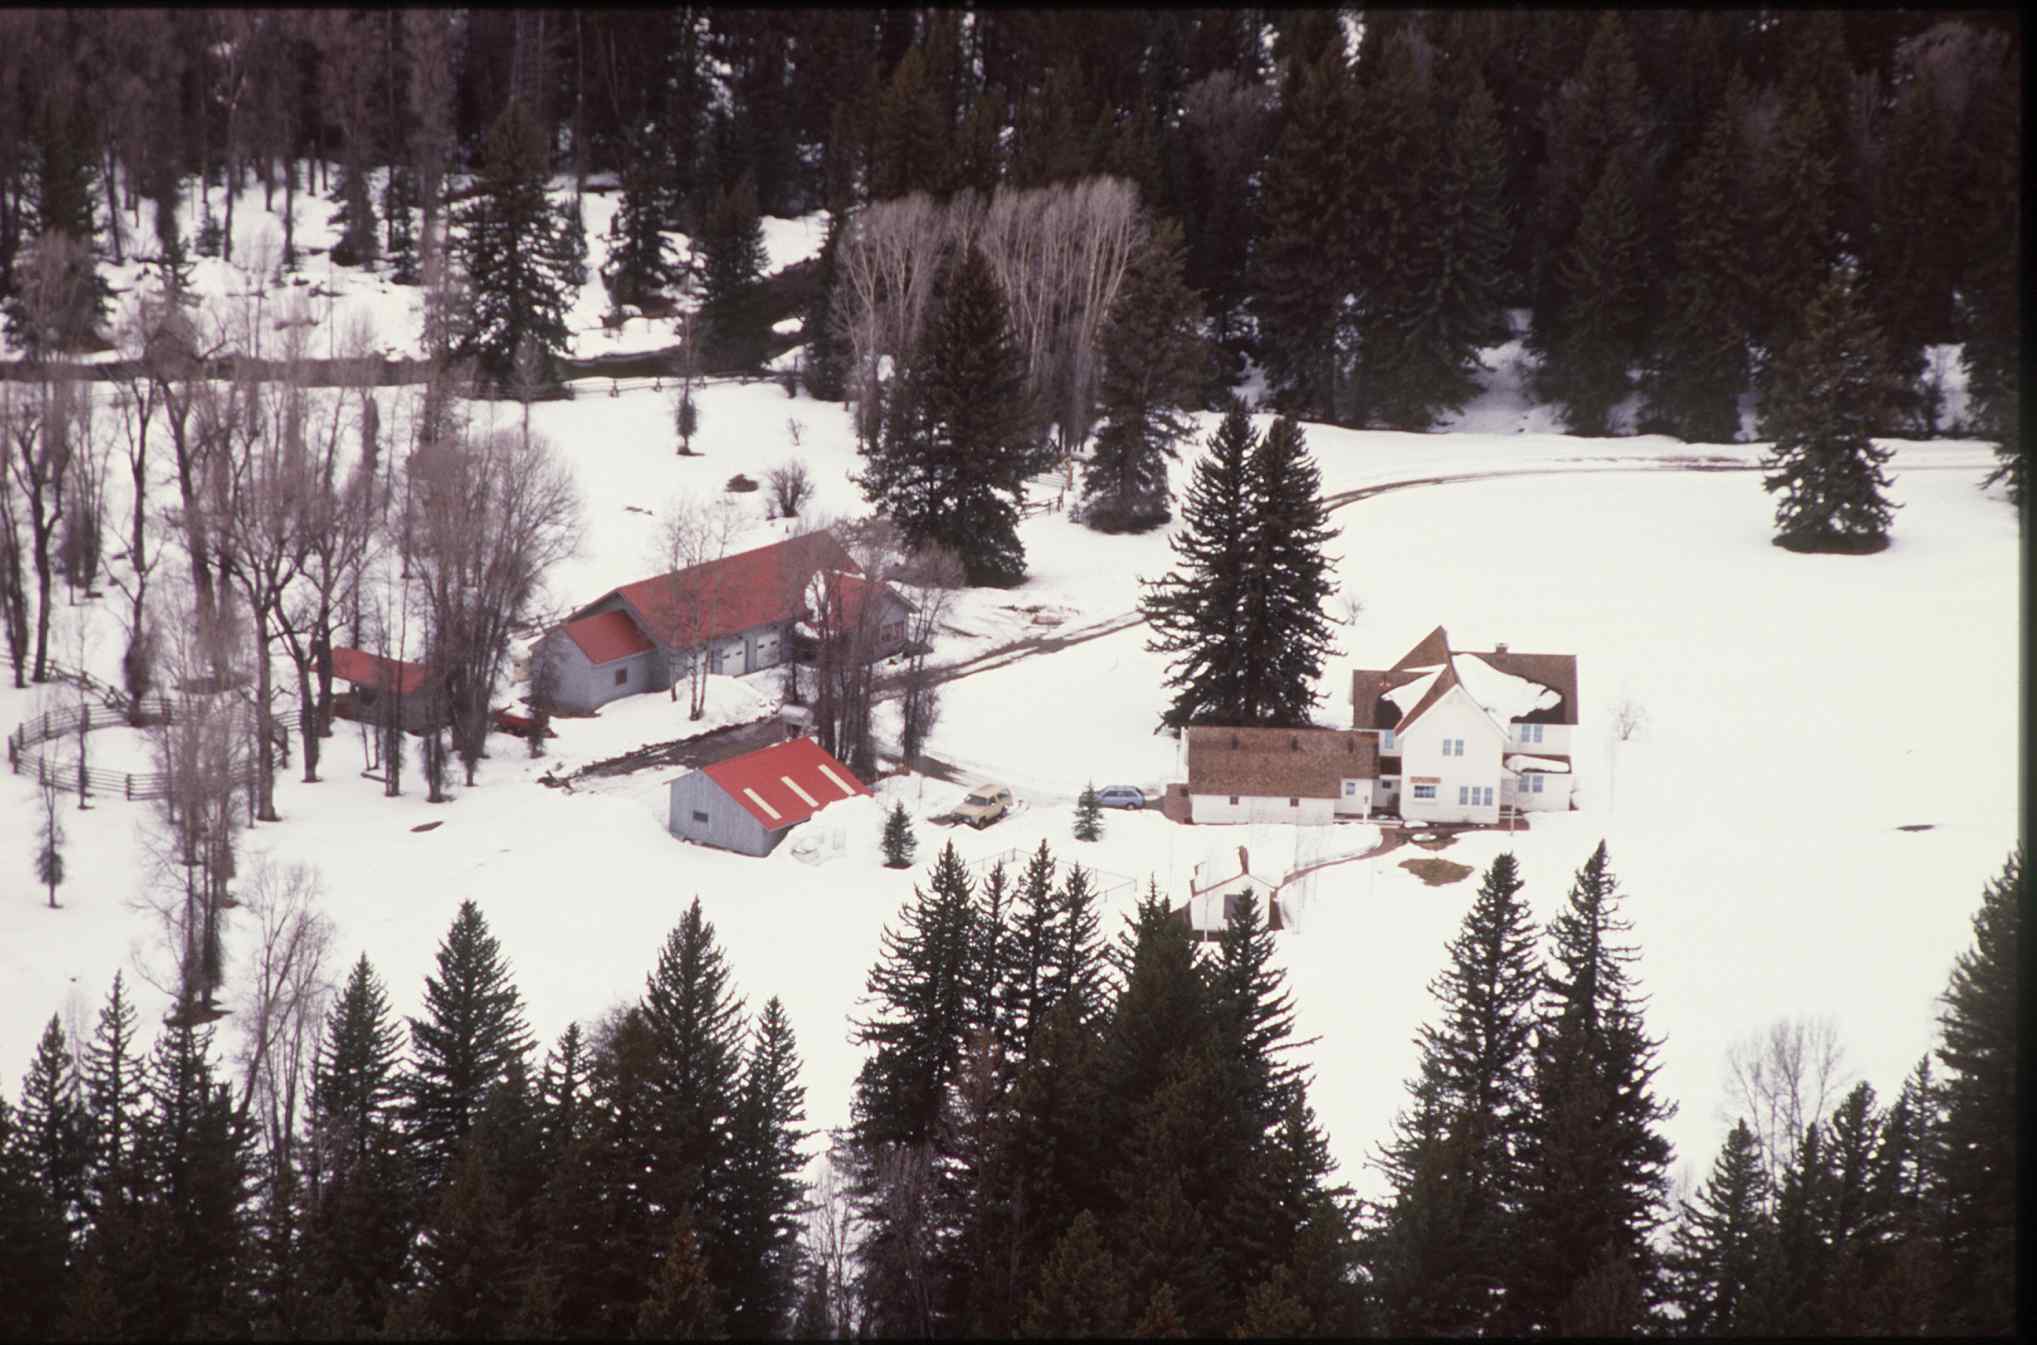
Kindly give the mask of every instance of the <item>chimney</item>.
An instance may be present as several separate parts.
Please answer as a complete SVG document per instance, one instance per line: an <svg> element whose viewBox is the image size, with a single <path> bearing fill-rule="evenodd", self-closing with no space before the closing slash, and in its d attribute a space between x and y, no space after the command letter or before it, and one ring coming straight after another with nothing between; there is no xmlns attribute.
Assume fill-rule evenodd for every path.
<svg viewBox="0 0 2037 1345"><path fill-rule="evenodd" d="M1498 642L1495 646L1495 654L1504 655L1508 652L1508 645L1504 642Z"/></svg>
<svg viewBox="0 0 2037 1345"><path fill-rule="evenodd" d="M1242 845L1238 847L1238 854L1241 874L1249 874L1249 865L1248 852L1245 846Z"/></svg>

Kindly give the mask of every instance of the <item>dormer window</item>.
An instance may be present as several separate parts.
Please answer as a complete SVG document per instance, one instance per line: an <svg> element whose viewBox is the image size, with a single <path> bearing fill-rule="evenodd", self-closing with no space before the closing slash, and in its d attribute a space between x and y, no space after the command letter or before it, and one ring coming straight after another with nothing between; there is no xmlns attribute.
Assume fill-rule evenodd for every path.
<svg viewBox="0 0 2037 1345"><path fill-rule="evenodd" d="M1519 735L1519 742L1526 744L1540 744L1543 740L1543 725L1523 722L1518 725Z"/></svg>

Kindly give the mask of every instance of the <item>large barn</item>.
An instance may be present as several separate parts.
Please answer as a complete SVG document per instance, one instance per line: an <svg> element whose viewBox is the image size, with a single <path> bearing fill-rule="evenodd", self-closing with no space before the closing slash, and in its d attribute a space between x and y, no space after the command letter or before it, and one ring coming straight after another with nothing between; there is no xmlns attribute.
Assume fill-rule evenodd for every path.
<svg viewBox="0 0 2037 1345"><path fill-rule="evenodd" d="M835 801L871 793L848 769L811 739L800 737L692 771L670 781L668 830L679 838L755 856L768 855L790 831Z"/></svg>

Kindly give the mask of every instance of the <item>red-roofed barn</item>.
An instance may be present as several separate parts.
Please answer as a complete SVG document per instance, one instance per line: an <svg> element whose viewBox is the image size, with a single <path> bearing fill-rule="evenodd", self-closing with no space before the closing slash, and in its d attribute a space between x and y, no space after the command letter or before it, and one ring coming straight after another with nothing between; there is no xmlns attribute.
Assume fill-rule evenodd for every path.
<svg viewBox="0 0 2037 1345"><path fill-rule="evenodd" d="M869 791L842 763L803 736L683 774L670 782L668 829L677 837L754 856L768 855L790 830L840 799L869 795Z"/></svg>
<svg viewBox="0 0 2037 1345"><path fill-rule="evenodd" d="M431 698L418 694L431 688L431 671L418 663L390 658L351 647L334 647L331 651L333 677L350 684L350 690L335 696L334 711L336 717L374 722L379 719L384 696L392 692L401 699L401 711L404 729L421 733L428 727Z"/></svg>
<svg viewBox="0 0 2037 1345"><path fill-rule="evenodd" d="M807 615L806 593L816 574L838 583L844 600L858 610L869 583L834 535L825 531L796 537L697 566L624 585L587 604L542 638L533 652L533 669L542 668L550 682L549 697L556 708L587 713L620 696L666 689L687 674L703 648L710 674L741 675L777 665L789 655L793 627ZM905 604L886 584L883 609L875 615L880 637L878 654L891 652L903 635Z"/></svg>

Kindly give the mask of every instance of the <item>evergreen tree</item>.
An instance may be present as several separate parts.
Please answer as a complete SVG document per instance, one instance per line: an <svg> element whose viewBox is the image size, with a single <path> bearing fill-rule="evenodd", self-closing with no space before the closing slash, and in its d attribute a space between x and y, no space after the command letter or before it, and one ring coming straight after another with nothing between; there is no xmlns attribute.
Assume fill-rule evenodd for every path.
<svg viewBox="0 0 2037 1345"><path fill-rule="evenodd" d="M683 1216L673 1221L671 1239L659 1263L650 1294L643 1301L635 1323L634 1338L644 1340L708 1340L722 1337L724 1319L717 1304L718 1294L689 1217Z"/></svg>
<svg viewBox="0 0 2037 1345"><path fill-rule="evenodd" d="M657 1157L652 1176L652 1196L665 1211L690 1210L712 1285L732 1284L737 1268L728 1220L733 1143L731 1127L742 1069L743 1006L732 985L726 959L696 897L679 924L669 933L646 985L642 1011L657 1048L658 1068L652 1079Z"/></svg>
<svg viewBox="0 0 2037 1345"><path fill-rule="evenodd" d="M2020 418L2022 288L2018 282L2021 247L2021 74L2007 65L1994 74L1976 108L1974 133L1964 141L1969 154L1967 214L1972 224L1966 274L1960 286L1961 357L1967 384L1970 431L1994 442L1999 465L1984 484L2003 483L2010 503L2020 506L2025 496L2025 455Z"/></svg>
<svg viewBox="0 0 2037 1345"><path fill-rule="evenodd" d="M840 237L844 219L841 210L831 210L822 246L815 260L814 294L803 316L802 332L805 343L803 370L809 394L819 400L842 402L845 394L848 354L834 320L835 297L839 281Z"/></svg>
<svg viewBox="0 0 2037 1345"><path fill-rule="evenodd" d="M1825 1301L1819 1305L1819 1319L1824 1329L1848 1333L1864 1333L1874 1319L1865 1309L1871 1290L1880 1277L1876 1248L1885 1220L1874 1204L1872 1169L1882 1121L1872 1086L1862 1081L1849 1091L1832 1114L1830 1125L1830 1274Z"/></svg>
<svg viewBox="0 0 2037 1345"><path fill-rule="evenodd" d="M1099 419L1083 479L1083 517L1087 525L1106 532L1139 531L1166 521L1170 515L1166 463L1178 457L1177 445L1193 430L1188 414L1198 399L1208 357L1200 334L1200 303L1182 280L1183 250L1179 225L1164 220L1153 227L1134 255L1098 344L1102 368L1098 383Z"/></svg>
<svg viewBox="0 0 2037 1345"><path fill-rule="evenodd" d="M585 1038L578 1023L569 1023L555 1047L549 1052L539 1078L540 1135L544 1161L548 1167L557 1163L587 1128L588 1057Z"/></svg>
<svg viewBox="0 0 2037 1345"><path fill-rule="evenodd" d="M397 162L390 165L384 189L383 208L386 232L385 254L389 264L389 278L397 284L416 285L421 279L416 230L411 214L417 207L417 190L413 170L407 163Z"/></svg>
<svg viewBox="0 0 2037 1345"><path fill-rule="evenodd" d="M1085 785L1078 798L1074 831L1075 840L1088 842L1100 839L1103 833L1102 809L1092 782Z"/></svg>
<svg viewBox="0 0 2037 1345"><path fill-rule="evenodd" d="M1277 417L1253 451L1249 472L1254 494L1242 617L1248 658L1242 687L1243 723L1290 727L1307 725L1321 695L1313 688L1327 657L1336 652L1325 604L1335 591L1334 561L1322 549L1336 536L1321 497L1319 470L1308 453L1304 432L1294 420Z"/></svg>
<svg viewBox="0 0 2037 1345"><path fill-rule="evenodd" d="M1826 1153L1826 1126L1815 1121L1807 1125L1792 1159L1786 1164L1777 1183L1773 1231L1760 1263L1749 1298L1750 1326L1763 1335L1806 1335L1822 1326L1821 1313L1829 1291L1831 1256L1832 1177Z"/></svg>
<svg viewBox="0 0 2037 1345"><path fill-rule="evenodd" d="M545 194L548 160L541 130L521 98L513 98L488 133L472 200L457 211L452 244L466 278L470 308L463 318L456 345L457 353L473 356L490 379L506 384L519 348L529 340L547 367L566 350L569 337L565 316L572 299L573 245Z"/></svg>
<svg viewBox="0 0 2037 1345"><path fill-rule="evenodd" d="M1856 289L1850 267L1836 266L1806 315L1804 332L1781 354L1767 375L1760 412L1760 434L1772 442L1762 486L1771 493L1782 492L1776 511L1776 543L1793 550L1856 553L1875 551L1884 547L1895 507L1883 493L1891 482L1882 469L1893 451L1876 444L1872 437L1888 406L1886 365L1880 335Z"/></svg>
<svg viewBox="0 0 2037 1345"><path fill-rule="evenodd" d="M1545 357L1538 377L1544 393L1563 407L1567 426L1573 434L1600 435L1608 433L1610 411L1629 391L1631 366L1638 360L1646 303L1643 239L1635 202L1635 177L1627 155L1615 152L1608 157L1605 169L1585 202L1579 225L1557 268L1564 297L1546 336L1537 336Z"/></svg>
<svg viewBox="0 0 2037 1345"><path fill-rule="evenodd" d="M29 120L27 143L26 201L18 195L11 215L25 207L32 233L30 264L9 257L10 274L0 274L8 338L31 360L88 346L109 313L111 290L95 264L95 197L100 185L98 162L99 132L91 103L69 68L52 72Z"/></svg>
<svg viewBox="0 0 2037 1345"><path fill-rule="evenodd" d="M2016 1317L2017 1175L2018 974L2021 917L2030 902L2020 846L1988 885L1973 920L1974 944L1958 956L1943 996L1938 1056L1945 1066L1943 1129L1947 1325L1959 1330L1987 1333L2009 1331Z"/></svg>
<svg viewBox="0 0 2037 1345"><path fill-rule="evenodd" d="M1670 1285L1669 1300L1679 1311L1683 1328L1692 1335L1717 1336L1745 1334L1751 1326L1751 1296L1760 1260L1773 1235L1767 1208L1767 1180L1758 1142L1743 1118L1731 1129L1696 1204L1682 1202L1682 1218L1672 1233L1672 1250L1664 1261Z"/></svg>
<svg viewBox="0 0 2037 1345"><path fill-rule="evenodd" d="M1024 548L1015 531L1029 478L1046 465L1034 407L1027 392L1023 358L1011 330L1006 301L982 252L973 246L948 257L931 301L936 307L886 405L881 444L871 453L860 483L866 497L895 523L909 549L936 542L957 552L970 585L1010 586L1025 576Z"/></svg>
<svg viewBox="0 0 2037 1345"><path fill-rule="evenodd" d="M500 948L476 902L464 899L436 954L437 974L426 978L424 1019L409 1019L413 1063L405 1083L407 1128L424 1190L445 1189L459 1149L471 1131L491 1090L520 1066L532 1044L521 1001Z"/></svg>
<svg viewBox="0 0 2037 1345"><path fill-rule="evenodd" d="M34 1172L33 1143L18 1130L14 1116L4 1096L0 1096L0 1339L55 1339L66 1269L67 1235L63 1216Z"/></svg>
<svg viewBox="0 0 2037 1345"><path fill-rule="evenodd" d="M1627 971L1639 954L1619 938L1632 928L1619 914L1619 891L1602 842L1577 875L1564 908L1550 925L1551 959L1533 1053L1533 1090L1524 1164L1523 1220L1540 1235L1522 1247L1517 1283L1508 1290L1509 1309L1527 1329L1616 1335L1640 1327L1661 1296L1656 1253L1648 1234L1663 1218L1672 1148L1656 1127L1675 1113L1652 1092L1660 1041L1645 1035L1641 998Z"/></svg>
<svg viewBox="0 0 2037 1345"><path fill-rule="evenodd" d="M732 188L721 190L704 219L698 241L702 270L701 314L712 349L725 366L749 370L762 362L769 336L768 316L763 307L761 285L767 261L754 179L746 172Z"/></svg>
<svg viewBox="0 0 2037 1345"><path fill-rule="evenodd" d="M84 1209L88 1135L79 1073L59 1018L53 1014L40 1038L28 1073L24 1077L16 1124L19 1131L17 1141L24 1177L38 1188L44 1201L64 1222L67 1248L81 1221Z"/></svg>
<svg viewBox="0 0 2037 1345"><path fill-rule="evenodd" d="M1396 1192L1386 1231L1402 1285L1399 1329L1421 1333L1448 1333L1495 1328L1489 1282L1503 1273L1517 1243L1523 1175L1518 1163L1530 1110L1528 1083L1532 1029L1541 973L1535 954L1535 936L1515 858L1509 851L1495 858L1447 951L1448 963L1428 987L1443 1015L1419 1032L1420 1072L1408 1085L1415 1106L1401 1117L1381 1159Z"/></svg>
<svg viewBox="0 0 2037 1345"><path fill-rule="evenodd" d="M86 1052L84 1082L88 1160L86 1190L89 1224L75 1282L70 1324L81 1334L108 1334L117 1329L121 1286L133 1284L149 1244L143 1217L145 1202L154 1188L141 1151L141 1132L145 1123L144 1062L135 1046L137 1018L121 974L117 972ZM125 1294L131 1306L138 1294Z"/></svg>
<svg viewBox="0 0 2037 1345"><path fill-rule="evenodd" d="M1191 724L1244 724L1244 684L1254 652L1246 645L1243 624L1257 487L1253 469L1258 442L1243 404L1233 398L1222 422L1206 442L1207 454L1194 465L1182 510L1182 525L1170 538L1178 566L1158 581L1142 581L1141 612L1155 632L1146 648L1174 656L1165 679L1175 694L1160 723L1175 730Z"/></svg>
<svg viewBox="0 0 2037 1345"><path fill-rule="evenodd" d="M1123 1336L1129 1324L1129 1291L1108 1244L1104 1241L1093 1213L1085 1210L1077 1216L1057 1241L1041 1273L1038 1288L1027 1301L1022 1335L1035 1338L1066 1339Z"/></svg>
<svg viewBox="0 0 2037 1345"><path fill-rule="evenodd" d="M1334 27L1310 65L1291 67L1286 86L1294 93L1282 99L1282 131L1262 175L1260 232L1252 259L1251 305L1257 331L1257 355L1275 404L1297 418L1343 423L1345 366L1341 330L1352 271L1350 215L1354 183L1349 79L1341 31Z"/></svg>
<svg viewBox="0 0 2037 1345"><path fill-rule="evenodd" d="M1834 257L1835 167L1823 149L1829 115L1813 89L1795 89L1766 143L1756 148L1753 170L1755 207L1745 215L1750 232L1745 254L1752 262L1753 336L1763 352L1762 373L1770 360L1778 360L1803 331L1808 311L1831 270Z"/></svg>
<svg viewBox="0 0 2037 1345"><path fill-rule="evenodd" d="M513 1281L515 1265L512 1226L504 1199L481 1144L470 1137L458 1142L443 1185L421 1230L416 1251L421 1271L421 1287L391 1322L402 1335L440 1334L468 1339L502 1335L510 1319L510 1300L502 1288Z"/></svg>
<svg viewBox="0 0 2037 1345"><path fill-rule="evenodd" d="M601 277L613 308L643 304L672 283L677 274L664 233L656 147L648 136L635 136L627 139L619 200L610 224L608 258Z"/></svg>
<svg viewBox="0 0 2037 1345"><path fill-rule="evenodd" d="M806 1159L800 1148L811 1132L802 1129L805 1090L798 1080L800 1063L793 1031L779 998L769 999L753 1031L733 1121L734 1172L728 1210L732 1259L739 1276L728 1288L727 1328L737 1337L779 1336L789 1324L795 1307L801 1259L800 1236L805 1208L800 1174Z"/></svg>
<svg viewBox="0 0 2037 1345"><path fill-rule="evenodd" d="M334 1301L329 1311L363 1329L377 1327L408 1282L408 1252L415 1227L415 1176L398 1125L403 1085L400 1060L401 1036L383 986L364 953L353 967L338 1000L328 1015L314 1062L309 1101L308 1197L306 1276L311 1290Z"/></svg>
<svg viewBox="0 0 2037 1345"><path fill-rule="evenodd" d="M1740 159L1736 123L1745 95L1738 74L1684 169L1679 183L1674 272L1668 283L1669 307L1644 377L1643 428L1663 430L1691 442L1732 443L1739 434L1738 397L1747 384L1748 366L1745 312L1750 293L1733 200Z"/></svg>
<svg viewBox="0 0 2037 1345"><path fill-rule="evenodd" d="M905 868L910 866L917 847L917 841L904 803L900 799L887 815L881 838L881 846L886 866L892 868Z"/></svg>
<svg viewBox="0 0 2037 1345"><path fill-rule="evenodd" d="M1879 1226L1873 1249L1875 1271L1858 1310L1867 1330L1891 1334L1919 1335L1942 1329L1947 1316L1938 1298L1945 1282L1943 1242L1945 1201L1942 1089L1933 1075L1927 1054L1909 1075L1882 1121L1869 1176L1869 1205Z"/></svg>

